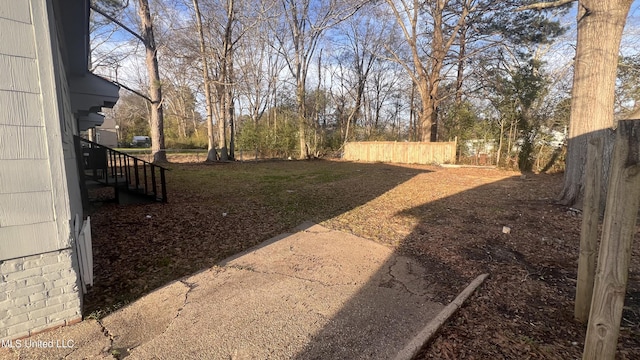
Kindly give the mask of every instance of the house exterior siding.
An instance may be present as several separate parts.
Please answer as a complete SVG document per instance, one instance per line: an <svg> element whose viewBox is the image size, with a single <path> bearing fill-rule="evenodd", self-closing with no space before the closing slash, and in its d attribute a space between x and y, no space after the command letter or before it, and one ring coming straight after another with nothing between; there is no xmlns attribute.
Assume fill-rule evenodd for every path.
<svg viewBox="0 0 640 360"><path fill-rule="evenodd" d="M117 134L115 130L109 129L104 129L96 128L96 142L102 145L113 148L117 148L119 145L117 139ZM125 147L127 146L122 146Z"/></svg>
<svg viewBox="0 0 640 360"><path fill-rule="evenodd" d="M60 40L54 14L52 1L32 0L4 1L0 9L0 32L3 36L0 43L0 149L0 339L12 339L81 319L81 297L77 262L73 244L74 219L83 217L73 136L76 130L60 48L65 45Z"/></svg>
<svg viewBox="0 0 640 360"><path fill-rule="evenodd" d="M118 136L116 128L115 129L116 123L112 116L107 116L104 120L103 124L96 128L96 142L102 145L109 147L115 148L119 146L118 141Z"/></svg>
<svg viewBox="0 0 640 360"><path fill-rule="evenodd" d="M115 148L119 146L118 141L118 132L116 129L116 121L110 116L106 116L102 125L96 127L96 141L98 144L110 147Z"/></svg>

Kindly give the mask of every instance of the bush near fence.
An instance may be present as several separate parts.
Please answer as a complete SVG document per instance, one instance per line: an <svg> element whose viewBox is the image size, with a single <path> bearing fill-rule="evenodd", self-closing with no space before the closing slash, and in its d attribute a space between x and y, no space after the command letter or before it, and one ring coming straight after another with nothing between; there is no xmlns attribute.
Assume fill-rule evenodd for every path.
<svg viewBox="0 0 640 360"><path fill-rule="evenodd" d="M351 142L346 144L343 159L352 161L375 162L400 163L413 164L451 164L455 163L456 155L456 142L436 142L432 143L422 142Z"/></svg>

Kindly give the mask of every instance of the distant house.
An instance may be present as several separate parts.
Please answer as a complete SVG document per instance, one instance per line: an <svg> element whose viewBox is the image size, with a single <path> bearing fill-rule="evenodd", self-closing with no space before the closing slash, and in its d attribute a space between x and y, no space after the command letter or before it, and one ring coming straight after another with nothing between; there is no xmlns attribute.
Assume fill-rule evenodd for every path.
<svg viewBox="0 0 640 360"><path fill-rule="evenodd" d="M115 119L112 117L105 117L104 122L100 126L95 128L95 141L100 144L108 147L115 148L119 147L118 140L118 136L117 132Z"/></svg>
<svg viewBox="0 0 640 360"><path fill-rule="evenodd" d="M112 107L118 99L118 86L88 72L89 41L88 36L89 0L13 0L1 2L0 11L0 131L0 339L14 339L30 335L43 330L81 320L82 290L90 272L78 252L82 252L83 240L90 235L90 227L84 212L79 180L81 162L74 146L74 134L102 123L102 117L96 113L103 107Z"/></svg>
<svg viewBox="0 0 640 360"><path fill-rule="evenodd" d="M471 139L462 142L463 151L466 156L472 156L476 157L482 155L492 155L496 151L497 145L497 141L494 139Z"/></svg>

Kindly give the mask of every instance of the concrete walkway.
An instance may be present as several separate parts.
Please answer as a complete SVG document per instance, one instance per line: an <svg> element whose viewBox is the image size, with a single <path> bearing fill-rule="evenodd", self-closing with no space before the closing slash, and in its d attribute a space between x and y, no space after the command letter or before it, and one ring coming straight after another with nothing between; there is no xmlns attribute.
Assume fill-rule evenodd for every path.
<svg viewBox="0 0 640 360"><path fill-rule="evenodd" d="M394 254L391 249L364 239L305 222L291 234L284 234L223 262L217 266L161 288L99 321L89 320L22 340L21 348L0 349L0 358L17 359L91 358L166 359L392 359L443 309L444 305L430 301L432 296L424 269L412 259ZM45 343L53 344L54 348L34 347Z"/></svg>

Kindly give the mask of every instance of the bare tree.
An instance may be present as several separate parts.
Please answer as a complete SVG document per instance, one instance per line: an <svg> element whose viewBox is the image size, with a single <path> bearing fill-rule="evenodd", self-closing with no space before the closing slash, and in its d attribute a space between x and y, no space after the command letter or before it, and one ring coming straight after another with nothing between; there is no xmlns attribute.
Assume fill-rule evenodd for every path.
<svg viewBox="0 0 640 360"><path fill-rule="evenodd" d="M151 100L151 117L150 121L151 125L152 154L154 163L167 162L164 143L164 122L163 113L162 94L157 55L157 50L154 36L153 25L148 0L138 0L138 13L140 17L141 34L145 48L145 59L149 81L149 96Z"/></svg>
<svg viewBox="0 0 640 360"><path fill-rule="evenodd" d="M387 4L401 30L406 45L410 54L408 59L401 56L398 51L388 47L393 59L403 66L411 78L417 90L421 103L418 132L420 141L437 141L437 107L439 102L438 91L441 80L441 73L448 53L455 41L460 28L465 25L466 18L472 9L473 0L464 0L463 5L453 11L449 9L449 5L461 5L451 0L434 0L425 2L418 0L387 0ZM427 34L423 33L424 28L431 28L431 33ZM428 47L428 53L424 52Z"/></svg>
<svg viewBox="0 0 640 360"><path fill-rule="evenodd" d="M239 90L246 100L248 113L252 121L257 124L265 113L269 105L273 103L273 97L279 82L279 75L285 66L282 60L269 44L268 34L268 30L263 27L259 27L254 30L248 37L247 35L238 50L239 54L236 63L239 75L243 79L239 84Z"/></svg>
<svg viewBox="0 0 640 360"><path fill-rule="evenodd" d="M253 16L249 9L253 5L249 1L239 2L232 0L226 0L222 2L209 4L209 21L213 24L209 26L208 43L208 59L211 60L209 69L213 87L213 114L218 123L218 148L220 152L220 160L234 159L235 123L235 103L238 96L238 82L236 78L236 52L241 40L249 29L253 28L262 18Z"/></svg>
<svg viewBox="0 0 640 360"><path fill-rule="evenodd" d="M281 32L276 29L275 33L279 48L295 81L298 116L299 143L300 149L299 158L303 159L310 156L306 135L308 125L306 117L306 96L308 71L315 52L324 32L352 15L359 8L359 4L353 4L344 1L334 0L313 1L309 0L282 0L282 7L284 14L285 29Z"/></svg>
<svg viewBox="0 0 640 360"><path fill-rule="evenodd" d="M196 98L191 86L171 83L166 83L163 88L163 95L165 107L164 115L165 117L165 135L168 140L172 138L177 139L183 142L197 130L197 119L194 119L195 113Z"/></svg>
<svg viewBox="0 0 640 360"><path fill-rule="evenodd" d="M207 132L208 146L207 161L216 161L216 153L214 141L213 109L213 107L211 96L211 88L209 74L209 70L206 47L201 13L198 0L193 0L199 43L200 53L202 65L202 73L204 88L204 92L206 111Z"/></svg>
<svg viewBox="0 0 640 360"><path fill-rule="evenodd" d="M149 98L145 97L151 102L151 109L149 122L151 126L151 151L153 158L153 162L166 162L167 158L164 148L164 121L162 105L162 89L160 79L160 72L158 68L157 48L153 28L153 22L148 0L138 0L138 15L140 18L140 35L113 16L93 5L92 9L99 13L125 30L134 36L144 44L145 50L145 62L147 69L147 74L149 81ZM110 3L118 3L114 1L107 1L103 4Z"/></svg>
<svg viewBox="0 0 640 360"><path fill-rule="evenodd" d="M257 124L273 102L273 98L280 81L280 75L284 69L285 65L276 48L272 46L273 38L272 30L277 27L272 24L279 19L273 15L274 8L278 6L277 0L266 1L262 0L255 0L244 8L244 17L253 19L250 26L245 26L243 30L245 34L238 43L235 57L236 75L238 79L236 88L238 93L246 104L246 108L252 121Z"/></svg>
<svg viewBox="0 0 640 360"><path fill-rule="evenodd" d="M346 22L343 27L347 40L345 44L346 48L344 54L347 59L347 69L341 77L342 84L348 87L353 103L346 117L344 124L343 135L343 147L350 138L351 125L357 122L360 116L365 92L368 79L378 55L383 50L383 44L379 34L383 33L379 27L383 25L375 21L363 11L360 15L356 15Z"/></svg>
<svg viewBox="0 0 640 360"><path fill-rule="evenodd" d="M222 5L224 14L220 14L219 23L219 33L212 34L212 41L216 42L218 46L210 45L214 55L215 64L213 69L215 96L216 101L213 110L218 123L218 144L220 160L226 161L233 157L233 147L228 145L227 139L234 137L233 128L230 132L228 127L233 126L234 110L233 85L234 84L233 59L234 46L237 41L233 37L234 28L236 21L236 9L234 0L226 0Z"/></svg>
<svg viewBox="0 0 640 360"><path fill-rule="evenodd" d="M388 106L394 95L402 88L411 87L406 82L402 75L404 70L398 67L397 63L376 59L373 63L368 75L364 90L362 112L365 131L362 137L369 140L373 137L386 126L386 120L383 113L383 109Z"/></svg>
<svg viewBox="0 0 640 360"><path fill-rule="evenodd" d="M134 36L144 44L145 48L145 60L149 82L149 98L132 89L128 88L151 102L150 117L153 162L167 162L164 146L164 125L162 101L162 94L157 55L157 49L154 34L154 28L150 10L148 0L138 0L138 15L140 19L140 24L141 34L138 34L125 24L106 12L100 9L94 4L92 4L92 9L100 14ZM122 6L119 1L102 1L103 5L108 4L115 6Z"/></svg>

